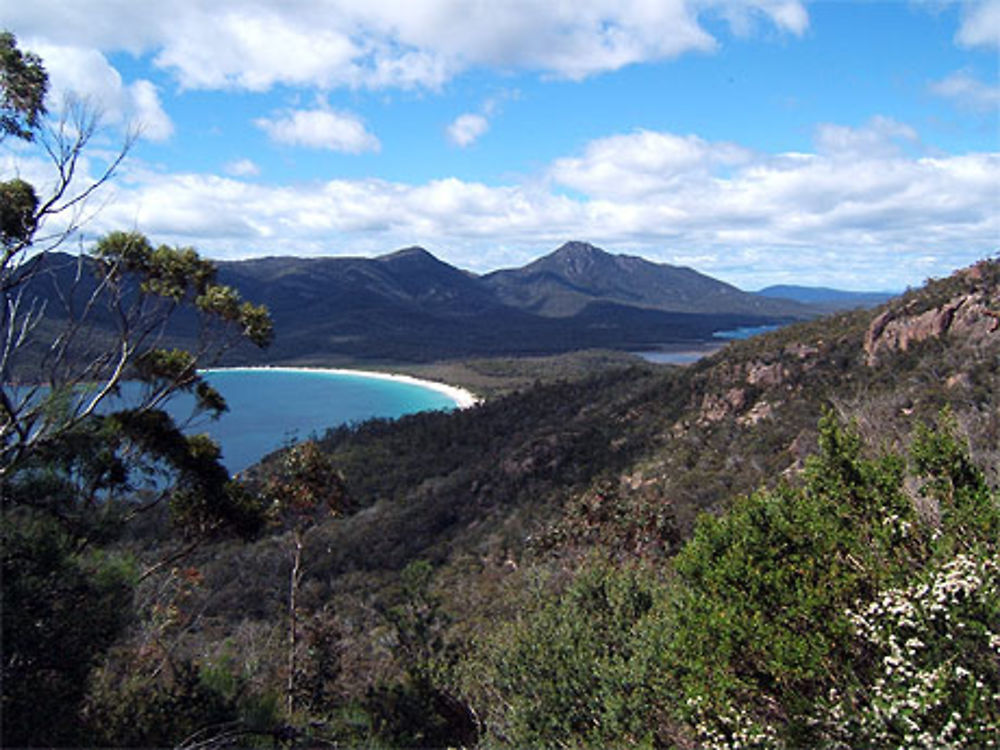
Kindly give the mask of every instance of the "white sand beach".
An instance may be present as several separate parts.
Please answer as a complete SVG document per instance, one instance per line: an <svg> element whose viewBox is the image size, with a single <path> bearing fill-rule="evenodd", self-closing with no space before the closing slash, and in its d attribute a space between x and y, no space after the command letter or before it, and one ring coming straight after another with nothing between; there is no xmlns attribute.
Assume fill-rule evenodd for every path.
<svg viewBox="0 0 1000 750"><path fill-rule="evenodd" d="M457 408L464 409L469 408L481 402L480 398L466 389L440 382L422 379L407 375L383 372L335 368L280 366L261 365L257 366L227 367L223 368L207 368L199 372L214 372L225 371L230 372L253 371L323 373L341 375L350 375L406 383L434 390L445 395L454 400Z"/></svg>

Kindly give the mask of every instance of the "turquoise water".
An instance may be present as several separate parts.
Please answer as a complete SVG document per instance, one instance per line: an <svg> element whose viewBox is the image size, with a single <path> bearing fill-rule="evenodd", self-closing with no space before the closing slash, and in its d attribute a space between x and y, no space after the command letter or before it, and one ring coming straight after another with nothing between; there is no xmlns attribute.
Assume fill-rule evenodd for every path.
<svg viewBox="0 0 1000 750"><path fill-rule="evenodd" d="M417 385L358 375L315 372L295 372L239 369L207 372L204 376L226 399L230 409L216 421L201 417L192 426L192 431L207 432L222 445L224 463L231 472L241 471L291 439L304 439L313 434L322 434L328 427L375 417L396 417L421 411L455 408L455 401L443 393ZM189 399L184 403L179 399L169 407L176 419L189 414L193 402Z"/></svg>
<svg viewBox="0 0 1000 750"><path fill-rule="evenodd" d="M355 374L299 371L233 369L204 372L205 379L219 391L227 401L229 408L217 421L203 414L192 417L194 398L186 394L179 394L166 403L165 408L188 433L206 432L221 444L224 463L231 473L242 471L288 441L322 434L329 427L376 417L394 418L415 412L456 408L455 400L440 392L420 385ZM120 409L134 403L140 395L141 383L122 383L121 396L106 403L107 410Z"/></svg>

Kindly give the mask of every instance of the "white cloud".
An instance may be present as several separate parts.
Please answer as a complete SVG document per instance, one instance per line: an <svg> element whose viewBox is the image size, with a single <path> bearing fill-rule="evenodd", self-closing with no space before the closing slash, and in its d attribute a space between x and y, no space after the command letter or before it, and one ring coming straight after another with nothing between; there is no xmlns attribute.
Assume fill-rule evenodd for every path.
<svg viewBox="0 0 1000 750"><path fill-rule="evenodd" d="M750 157L749 151L731 143L709 143L695 135L679 136L669 133L642 130L632 134L613 136L596 140L588 144L582 156L562 158L556 161L550 171L552 178L561 184L593 197L637 197L673 189L681 180L689 184L707 181L718 168L735 166L746 162Z"/></svg>
<svg viewBox="0 0 1000 750"><path fill-rule="evenodd" d="M745 2L741 0L715 3L717 13L727 20L734 33L745 37L751 35L763 20L771 21L777 27L799 35L803 34L809 25L808 15L801 3L791 0L773 0L769 2Z"/></svg>
<svg viewBox="0 0 1000 750"><path fill-rule="evenodd" d="M354 115L322 108L309 110L296 110L285 112L275 118L259 118L253 122L268 134L273 141L284 144L356 154L381 149L377 138L367 130L361 119Z"/></svg>
<svg viewBox="0 0 1000 750"><path fill-rule="evenodd" d="M175 6L176 20L163 24L172 30L170 37L162 38L156 61L159 66L174 71L183 87L212 89L234 87L258 91L265 90L276 84L335 86L349 84L357 77L355 59L365 53L351 38L351 29L334 15L328 20L313 21L305 11L274 4L250 4L221 2L216 8L186 3Z"/></svg>
<svg viewBox="0 0 1000 750"><path fill-rule="evenodd" d="M373 179L343 180L278 187L207 175L151 175L126 186L98 218L101 227L138 226L160 241L194 244L213 257L379 253L417 242L456 265L478 271L522 263L568 239L585 238L614 251L636 252L669 263L699 258L699 269L751 287L768 281L766 274L781 268L801 283L827 283L859 288L900 288L997 252L1000 222L995 186L1000 182L1000 154L986 152L935 158L886 147L880 138L917 138L906 124L878 118L858 129L826 125L816 135L823 146L810 153L764 153L696 137L646 131L596 140L576 155L554 162L549 170L556 187L572 186L577 195L570 196L535 182L492 186L449 178L414 184ZM919 263L929 255L937 259L933 268Z"/></svg>
<svg viewBox="0 0 1000 750"><path fill-rule="evenodd" d="M801 0L577 0L571 3L540 0L457 2L453 0L365 0L318 0L307 2L223 0L149 4L125 0L103 0L98 3L67 3L63 0L37 0L5 8L5 23L23 35L58 44L90 45L101 50L153 54L158 65L173 72L183 87L264 90L278 84L336 87L423 87L437 89L462 70L478 65L527 70L576 80L631 64L675 58L689 52L714 50L718 43L702 24L703 17L723 16L738 33L748 33L764 23L784 33L802 35L809 22Z"/></svg>
<svg viewBox="0 0 1000 750"><path fill-rule="evenodd" d="M156 87L149 80L142 80L126 85L121 76L99 51L72 46L59 46L38 42L24 45L41 56L50 79L49 105L51 109L59 110L68 97L83 101L96 110L105 123L121 125L138 130L142 138L157 141L167 140L173 133L173 124L163 108Z"/></svg>
<svg viewBox="0 0 1000 750"><path fill-rule="evenodd" d="M887 117L877 116L872 118L863 126L858 128L826 123L817 127L815 138L817 147L820 152L831 157L843 159L870 159L896 155L900 150L900 142L915 143L919 140L916 131L911 127Z"/></svg>
<svg viewBox="0 0 1000 750"><path fill-rule="evenodd" d="M931 93L953 100L962 106L977 110L991 111L995 112L1000 106L1000 86L986 84L964 71L959 71L941 80L930 84Z"/></svg>
<svg viewBox="0 0 1000 750"><path fill-rule="evenodd" d="M982 46L995 48L1000 47L1000 0L981 0L977 2L966 2L963 6L963 15L961 25L955 39L960 45L968 47Z"/></svg>
<svg viewBox="0 0 1000 750"><path fill-rule="evenodd" d="M258 165L250 159L246 158L242 158L230 162L225 165L224 169L227 174L237 177L250 177L260 175L260 169Z"/></svg>
<svg viewBox="0 0 1000 750"><path fill-rule="evenodd" d="M450 141L459 147L464 148L472 144L489 130L489 122L485 116L473 113L466 113L456 118L447 128L447 134Z"/></svg>
<svg viewBox="0 0 1000 750"><path fill-rule="evenodd" d="M125 88L125 111L132 114L128 119L132 121L142 137L156 141L162 141L167 139L173 134L174 130L172 122L162 107L156 87L149 80L139 80Z"/></svg>

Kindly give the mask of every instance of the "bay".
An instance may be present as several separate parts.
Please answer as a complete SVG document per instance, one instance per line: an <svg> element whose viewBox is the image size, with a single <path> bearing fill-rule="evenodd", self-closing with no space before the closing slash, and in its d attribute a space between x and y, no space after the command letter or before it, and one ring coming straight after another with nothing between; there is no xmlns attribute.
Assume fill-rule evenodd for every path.
<svg viewBox="0 0 1000 750"><path fill-rule="evenodd" d="M220 443L223 453L223 462L232 473L240 472L290 440L307 438L314 434L322 434L327 428L376 417L393 418L422 411L456 408L454 397L426 386L374 376L323 371L268 369L207 370L203 375L226 399L230 410L216 420L200 417L190 426L191 431L206 432ZM171 402L169 409L176 419L183 419L191 410L194 401L188 397Z"/></svg>

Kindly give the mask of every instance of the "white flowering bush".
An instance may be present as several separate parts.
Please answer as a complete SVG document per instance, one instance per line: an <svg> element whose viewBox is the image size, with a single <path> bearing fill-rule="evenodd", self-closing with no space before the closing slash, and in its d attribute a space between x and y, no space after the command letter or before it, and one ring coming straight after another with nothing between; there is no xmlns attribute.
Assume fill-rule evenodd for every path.
<svg viewBox="0 0 1000 750"><path fill-rule="evenodd" d="M687 706L690 714L697 746L701 750L780 750L786 747L786 743L780 738L775 727L746 710L731 703L721 707L710 706L701 696L688 699Z"/></svg>
<svg viewBox="0 0 1000 750"><path fill-rule="evenodd" d="M831 745L842 747L942 748L995 747L1000 739L1000 565L990 556L962 553L933 568L924 581L908 587L891 589L849 612L862 653L870 657L867 664L869 679L842 694L832 690L822 720Z"/></svg>

